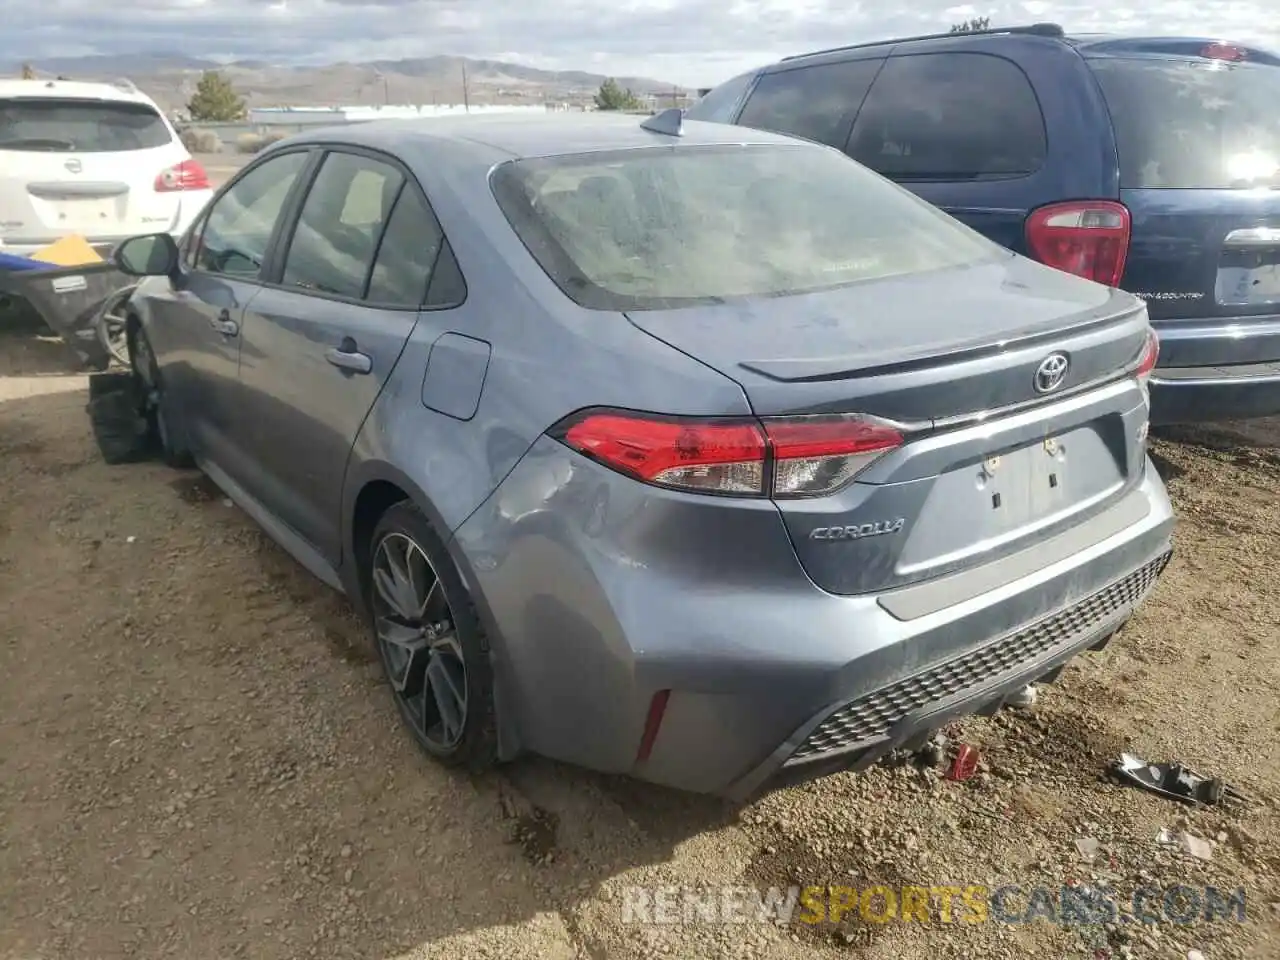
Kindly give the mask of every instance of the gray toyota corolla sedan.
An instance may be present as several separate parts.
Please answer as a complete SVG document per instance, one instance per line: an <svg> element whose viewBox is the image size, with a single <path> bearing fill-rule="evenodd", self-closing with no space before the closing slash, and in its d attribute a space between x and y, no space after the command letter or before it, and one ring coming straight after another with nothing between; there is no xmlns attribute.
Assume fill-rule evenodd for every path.
<svg viewBox="0 0 1280 960"><path fill-rule="evenodd" d="M1079 652L1105 644L1149 592L1170 555L1171 505L1146 455L1147 388L1158 348L1140 300L1015 256L831 149L770 134L662 115L646 121L627 116L481 117L369 123L309 134L273 146L230 181L179 245L165 235L135 238L118 249L116 262L142 280L129 319L131 358L157 442L171 464L195 463L295 558L365 611L400 712L424 749L445 762L480 767L527 752L688 789L742 798L784 780L866 765L964 714L993 709Z"/></svg>

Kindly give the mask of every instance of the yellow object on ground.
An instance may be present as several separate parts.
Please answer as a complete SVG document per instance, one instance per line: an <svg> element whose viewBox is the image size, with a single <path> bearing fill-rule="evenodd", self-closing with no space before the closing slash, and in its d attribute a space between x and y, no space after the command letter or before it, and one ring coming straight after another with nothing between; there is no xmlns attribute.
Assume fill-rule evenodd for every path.
<svg viewBox="0 0 1280 960"><path fill-rule="evenodd" d="M63 238L45 247L30 255L31 259L59 266L75 266L102 262L102 258L82 236L72 235Z"/></svg>

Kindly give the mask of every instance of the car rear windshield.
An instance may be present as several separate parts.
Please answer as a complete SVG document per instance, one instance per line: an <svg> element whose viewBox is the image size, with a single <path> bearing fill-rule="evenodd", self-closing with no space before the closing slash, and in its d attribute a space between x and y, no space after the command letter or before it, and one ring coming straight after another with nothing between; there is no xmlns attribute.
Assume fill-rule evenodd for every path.
<svg viewBox="0 0 1280 960"><path fill-rule="evenodd" d="M144 104L112 101L42 98L0 99L0 150L86 153L131 151L164 146L172 141L170 130L156 110Z"/></svg>
<svg viewBox="0 0 1280 960"><path fill-rule="evenodd" d="M1099 58L1090 62L1111 112L1119 153L1122 186L1131 188L1240 189L1280 185L1280 68L1268 65L1233 64L1220 61Z"/></svg>
<svg viewBox="0 0 1280 960"><path fill-rule="evenodd" d="M492 181L495 196L516 233L555 283L574 301L589 308L612 310L658 309L738 298L798 294L881 278L926 272L1001 257L1005 252L966 227L834 150L800 143L789 145L680 146L510 161L495 170Z"/></svg>

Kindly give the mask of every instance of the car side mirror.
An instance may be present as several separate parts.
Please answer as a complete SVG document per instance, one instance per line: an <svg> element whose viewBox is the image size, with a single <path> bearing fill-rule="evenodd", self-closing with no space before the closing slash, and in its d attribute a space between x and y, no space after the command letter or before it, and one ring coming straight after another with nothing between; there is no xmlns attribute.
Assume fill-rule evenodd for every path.
<svg viewBox="0 0 1280 960"><path fill-rule="evenodd" d="M137 277L162 276L173 276L177 271L179 260L178 246L172 236L166 233L159 233L133 237L124 241L117 246L112 255L112 263L125 274Z"/></svg>

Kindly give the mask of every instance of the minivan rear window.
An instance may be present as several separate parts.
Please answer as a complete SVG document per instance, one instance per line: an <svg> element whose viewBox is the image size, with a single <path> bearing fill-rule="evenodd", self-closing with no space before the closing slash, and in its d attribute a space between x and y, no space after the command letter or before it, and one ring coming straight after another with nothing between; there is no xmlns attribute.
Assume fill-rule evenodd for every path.
<svg viewBox="0 0 1280 960"><path fill-rule="evenodd" d="M695 145L519 160L502 164L492 176L494 195L513 228L541 266L568 297L588 308L611 310L659 309L743 297L767 297L815 291L867 280L920 273L1009 256L1005 251L940 211L830 148L800 144Z"/></svg>
<svg viewBox="0 0 1280 960"><path fill-rule="evenodd" d="M1229 63L1221 61L1097 58L1089 61L1111 112L1119 154L1122 187L1181 189L1244 189L1280 185L1280 68L1267 65Z"/></svg>
<svg viewBox="0 0 1280 960"><path fill-rule="evenodd" d="M164 146L172 142L172 133L156 110L145 104L129 102L35 97L0 99L0 151L23 151L65 153L93 153L124 152Z"/></svg>

